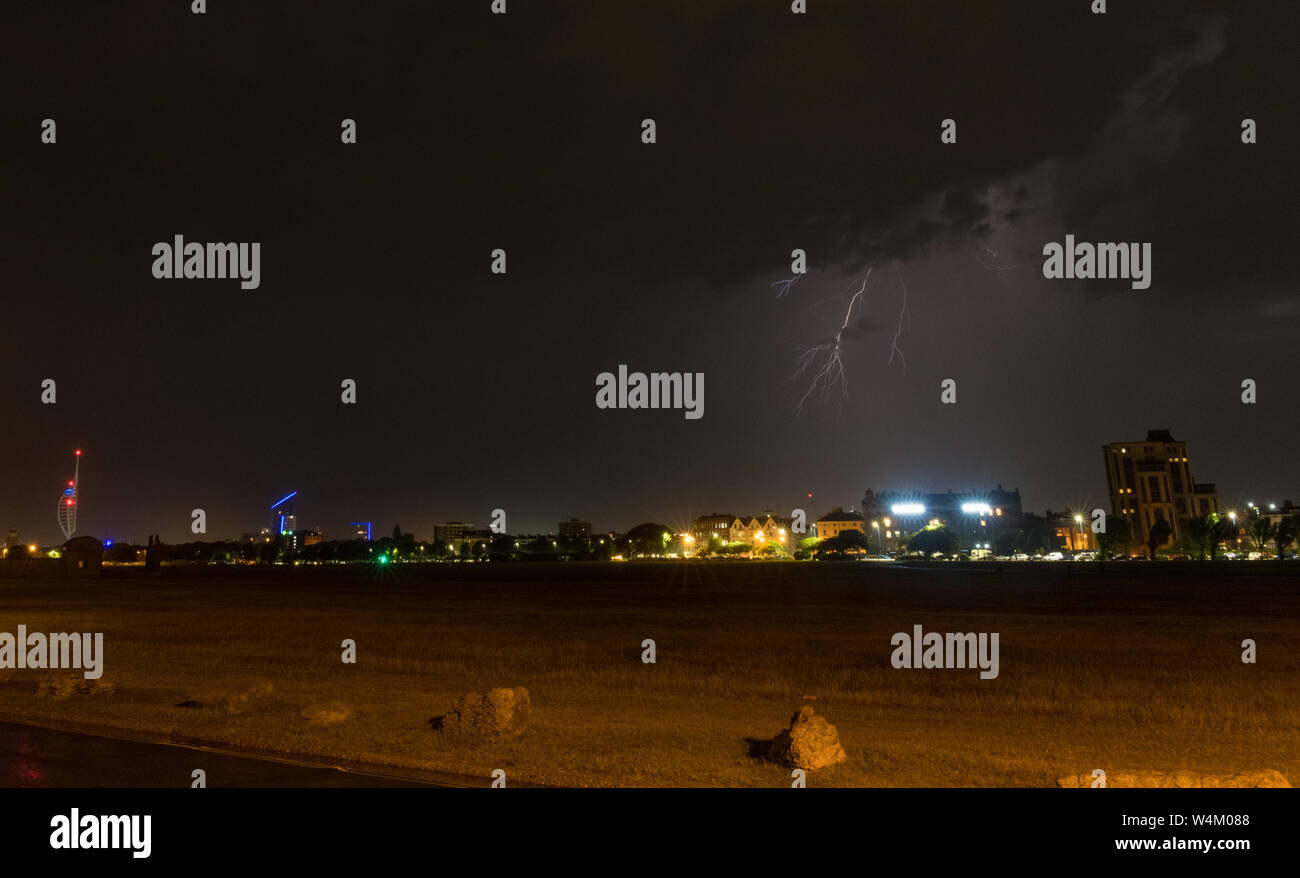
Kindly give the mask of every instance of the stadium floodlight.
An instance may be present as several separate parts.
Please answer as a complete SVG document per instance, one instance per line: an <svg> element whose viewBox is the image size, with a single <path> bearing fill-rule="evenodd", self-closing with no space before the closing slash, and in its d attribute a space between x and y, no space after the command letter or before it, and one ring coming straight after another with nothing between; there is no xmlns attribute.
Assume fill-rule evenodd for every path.
<svg viewBox="0 0 1300 878"><path fill-rule="evenodd" d="M979 514L986 515L991 513L992 509L988 504L981 502L968 502L961 505L961 512L969 514Z"/></svg>
<svg viewBox="0 0 1300 878"><path fill-rule="evenodd" d="M891 506L891 511L897 516L915 516L924 515L925 511L925 506L920 503L896 503Z"/></svg>

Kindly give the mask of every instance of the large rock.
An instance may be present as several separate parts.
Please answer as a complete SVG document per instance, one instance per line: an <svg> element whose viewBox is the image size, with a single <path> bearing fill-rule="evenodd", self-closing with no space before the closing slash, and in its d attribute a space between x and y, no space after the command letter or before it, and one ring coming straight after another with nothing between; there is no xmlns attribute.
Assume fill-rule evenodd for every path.
<svg viewBox="0 0 1300 878"><path fill-rule="evenodd" d="M457 735L471 735L491 741L500 741L520 736L526 729L531 717L531 702L528 690L522 687L508 688L500 687L492 689L487 695L470 693L456 700L449 712L441 718L440 729L445 733Z"/></svg>
<svg viewBox="0 0 1300 878"><path fill-rule="evenodd" d="M1106 773L1105 782L1107 788L1288 788L1292 787L1285 777L1275 769L1231 774L1213 774L1185 771L1168 772L1148 771L1118 771ZM1085 775L1069 775L1057 779L1057 788L1090 788L1095 781L1090 773Z"/></svg>
<svg viewBox="0 0 1300 878"><path fill-rule="evenodd" d="M789 768L801 768L805 770L813 770L837 764L846 760L847 756L839 742L837 729L823 717L816 715L812 707L805 705L792 717L790 728L781 731L771 743L770 758Z"/></svg>

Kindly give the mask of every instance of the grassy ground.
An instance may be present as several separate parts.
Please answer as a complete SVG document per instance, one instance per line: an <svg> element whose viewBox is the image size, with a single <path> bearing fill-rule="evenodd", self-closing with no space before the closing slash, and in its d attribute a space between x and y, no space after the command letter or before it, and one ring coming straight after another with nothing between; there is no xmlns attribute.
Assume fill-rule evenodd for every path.
<svg viewBox="0 0 1300 878"><path fill-rule="evenodd" d="M838 727L848 762L810 775L809 786L1050 786L1060 775L1133 769L1233 772L1273 768L1300 784L1300 565L1206 564L952 564L912 570L873 563L687 562L666 564L410 566L379 575L368 568L202 568L151 574L111 571L91 582L0 580L0 631L103 631L110 695L75 695L61 702L35 696L36 683L56 671L24 670L0 686L0 710L6 716L194 737L286 753L309 754L481 777L504 767L512 780L565 785L788 786L788 771L749 756L752 741L770 739L801 704L809 703ZM519 740L493 745L446 740L428 725L464 692L519 685L529 688L534 707L532 730ZM928 631L999 632L1001 675L984 682L975 670L894 670L889 637L916 624ZM276 693L242 713L176 707L185 700L212 702L266 680ZM356 716L339 726L319 728L298 717L301 706L324 701L345 701ZM1241 664L1241 640L1258 642L1259 664ZM357 641L357 665L339 661L344 638ZM657 641L657 664L640 662L644 638Z"/></svg>

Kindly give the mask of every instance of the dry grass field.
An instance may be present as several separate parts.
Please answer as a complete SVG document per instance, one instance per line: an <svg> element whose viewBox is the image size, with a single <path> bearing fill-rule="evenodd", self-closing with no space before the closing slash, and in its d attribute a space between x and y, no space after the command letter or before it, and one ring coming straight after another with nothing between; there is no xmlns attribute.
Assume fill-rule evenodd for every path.
<svg viewBox="0 0 1300 878"><path fill-rule="evenodd" d="M499 767L514 781L577 786L787 786L789 772L750 756L752 741L770 739L805 702L837 726L849 761L809 775L809 786L1049 786L1063 774L1142 769L1227 773L1275 768L1300 785L1300 564L952 564L910 568L875 563L669 562L641 564L433 565L392 568L193 568L156 572L106 570L98 581L0 581L0 631L103 631L108 694L38 697L37 682L56 671L22 670L0 686L0 710L5 718L182 736L244 747L488 778ZM534 722L526 736L499 745L444 738L428 724L463 693L521 684L531 692ZM982 681L977 670L897 670L890 666L890 636L919 624L927 631L1000 633L1000 676ZM210 705L263 680L275 691L242 712L175 706L190 700ZM341 700L356 712L340 726L316 727L298 715L303 705ZM1240 643L1248 637L1258 642L1258 664L1242 664ZM357 664L339 661L344 638L357 641ZM657 664L641 663L642 640L656 640Z"/></svg>

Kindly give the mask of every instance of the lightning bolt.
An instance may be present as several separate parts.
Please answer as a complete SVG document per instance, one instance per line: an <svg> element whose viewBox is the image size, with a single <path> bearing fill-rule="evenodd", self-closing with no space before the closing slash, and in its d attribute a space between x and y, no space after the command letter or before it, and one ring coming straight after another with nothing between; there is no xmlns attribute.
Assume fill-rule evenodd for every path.
<svg viewBox="0 0 1300 878"><path fill-rule="evenodd" d="M983 267L989 270L998 271L1009 271L1022 267L1019 265L1003 266L996 263L1000 255L987 246L981 250L976 252L975 259ZM986 260L983 255L987 253L990 258Z"/></svg>
<svg viewBox="0 0 1300 878"><path fill-rule="evenodd" d="M861 287L851 298L848 304L843 321L833 340L804 348L800 351L798 368L788 380L791 384L821 361L821 365L813 372L810 384L799 400L794 411L797 418L801 414L804 403L820 389L823 398L828 398L837 385L842 399L848 399L847 381L841 356L841 342L843 333L849 325L855 307L864 294L873 267L869 268Z"/></svg>
<svg viewBox="0 0 1300 878"><path fill-rule="evenodd" d="M770 286L778 289L777 298L783 297L790 289L803 275L795 275L793 278L772 282Z"/></svg>
<svg viewBox="0 0 1300 878"><path fill-rule="evenodd" d="M904 372L906 369L906 360L901 350L898 346L898 340L903 330L906 313L908 293L905 282L900 274L899 280L903 291L903 298L898 320L896 331L892 342L889 362L891 366L896 353L898 355L903 366Z"/></svg>

